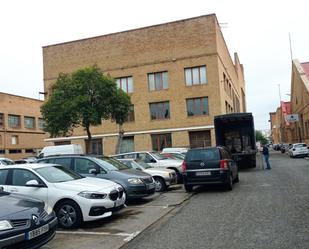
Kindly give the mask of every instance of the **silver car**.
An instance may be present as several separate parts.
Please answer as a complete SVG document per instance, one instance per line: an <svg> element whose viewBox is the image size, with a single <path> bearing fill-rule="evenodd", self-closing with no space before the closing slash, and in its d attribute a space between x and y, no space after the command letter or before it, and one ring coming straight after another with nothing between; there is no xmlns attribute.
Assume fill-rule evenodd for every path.
<svg viewBox="0 0 309 249"><path fill-rule="evenodd" d="M117 159L126 165L130 168L143 171L149 174L154 178L156 185L155 191L160 192L166 190L168 187L177 183L177 176L175 171L173 170L161 167L155 167L155 168L150 166L146 163L140 160L132 159L127 158L129 159Z"/></svg>

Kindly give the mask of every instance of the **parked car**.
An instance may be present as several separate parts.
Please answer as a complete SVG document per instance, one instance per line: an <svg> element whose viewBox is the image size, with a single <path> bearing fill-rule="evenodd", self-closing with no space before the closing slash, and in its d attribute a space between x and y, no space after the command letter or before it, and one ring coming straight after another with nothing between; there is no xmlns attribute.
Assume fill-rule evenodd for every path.
<svg viewBox="0 0 309 249"><path fill-rule="evenodd" d="M70 145L66 145L48 146L44 147L39 154L38 157L41 158L48 156L62 155L65 154L83 154L83 149L81 145L79 144L68 144Z"/></svg>
<svg viewBox="0 0 309 249"><path fill-rule="evenodd" d="M177 152L173 152L165 153L164 154L163 152L159 154L161 155L168 158L176 160L184 160L185 156L185 154Z"/></svg>
<svg viewBox="0 0 309 249"><path fill-rule="evenodd" d="M156 167L156 168L150 166L144 162L139 160L133 159L118 159L118 160L126 165L130 168L143 171L151 175L154 179L156 184L155 188L157 192L160 192L165 190L170 186L176 184L177 178L177 176L174 170L170 170L170 169Z"/></svg>
<svg viewBox="0 0 309 249"><path fill-rule="evenodd" d="M183 163L184 181L184 186L186 191L188 192L192 191L194 186L198 185L217 184L223 184L227 190L232 190L234 182L239 182L238 168L236 162L232 158L231 153L224 147L209 147L205 148L190 149L187 153L185 159Z"/></svg>
<svg viewBox="0 0 309 249"><path fill-rule="evenodd" d="M149 174L142 172L130 169L125 165L118 161L112 158L97 158L93 156L79 155L68 155L66 156L62 156L50 157L38 160L39 163L54 163L62 165L68 169L70 169L84 176L96 177L104 179L111 180L119 184L124 188L126 195L127 199L141 198L149 196L155 193L155 183L153 179Z"/></svg>
<svg viewBox="0 0 309 249"><path fill-rule="evenodd" d="M0 167L0 186L4 187L4 190L11 193L16 193L37 198L43 201L55 211L59 222L59 226L65 228L73 228L77 227L84 221L91 221L111 216L114 211L117 211L124 207L125 200L125 196L123 188L114 182L96 178L84 177L59 165L51 164L26 164L20 165Z"/></svg>
<svg viewBox="0 0 309 249"><path fill-rule="evenodd" d="M0 158L0 164L1 166L8 165L14 165L15 164L14 161L8 158Z"/></svg>
<svg viewBox="0 0 309 249"><path fill-rule="evenodd" d="M57 219L52 209L44 209L45 205L44 202L30 198L28 198L18 195L4 192L0 186L0 248L39 248L51 240L55 236L57 224Z"/></svg>
<svg viewBox="0 0 309 249"><path fill-rule="evenodd" d="M309 150L307 146L307 144L303 143L294 143L296 144L292 144L289 149L289 154L291 158L298 157L302 157L309 156Z"/></svg>
<svg viewBox="0 0 309 249"><path fill-rule="evenodd" d="M153 151L139 151L137 152L131 152L119 154L112 156L113 158L120 159L124 159L129 158L141 160L148 164L149 166L154 167L163 167L174 170L176 172L177 176L177 182L181 182L182 180L182 169L181 165L183 160L179 160L171 159Z"/></svg>
<svg viewBox="0 0 309 249"><path fill-rule="evenodd" d="M163 148L162 153L180 153L184 155L185 155L188 150L188 148L181 148L175 147L172 147L168 148Z"/></svg>

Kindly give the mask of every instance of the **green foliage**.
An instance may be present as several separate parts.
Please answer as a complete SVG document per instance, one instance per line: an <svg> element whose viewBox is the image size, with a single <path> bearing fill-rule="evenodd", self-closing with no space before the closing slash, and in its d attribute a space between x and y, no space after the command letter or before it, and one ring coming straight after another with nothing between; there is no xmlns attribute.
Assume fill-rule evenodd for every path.
<svg viewBox="0 0 309 249"><path fill-rule="evenodd" d="M268 142L267 138L263 135L261 131L256 130L255 132L256 136L256 141L258 141L262 144L267 144Z"/></svg>
<svg viewBox="0 0 309 249"><path fill-rule="evenodd" d="M90 126L94 126L101 125L102 120L111 118L118 122L122 122L125 111L127 116L130 100L129 96L125 93L117 88L115 82L111 77L105 76L101 70L95 66L91 66L77 71L70 74L60 74L56 82L53 86L49 98L41 108L42 115L45 122L45 131L49 132L51 137L64 136L70 135L76 126L82 126L87 132L89 140L91 139Z"/></svg>

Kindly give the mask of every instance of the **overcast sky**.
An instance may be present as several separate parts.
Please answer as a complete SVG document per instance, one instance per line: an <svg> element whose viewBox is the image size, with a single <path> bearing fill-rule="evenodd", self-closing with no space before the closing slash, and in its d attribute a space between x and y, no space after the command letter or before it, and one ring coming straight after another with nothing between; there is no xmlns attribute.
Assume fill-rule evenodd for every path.
<svg viewBox="0 0 309 249"><path fill-rule="evenodd" d="M39 91L43 91L43 79L42 46L111 33L208 14L215 13L222 26L222 30L231 55L236 51L245 70L247 105L247 111L254 113L256 129L269 129L269 112L275 111L279 103L279 83L281 91L282 100L289 101L291 78L291 57L289 41L289 33L291 34L293 57L301 62L309 61L309 16L308 12L309 0L282 1L278 0L195 0L186 1L156 0L116 0L112 1L102 0L1 0L0 5L0 30L1 34L0 47L0 92L4 92L34 98L39 98Z"/></svg>

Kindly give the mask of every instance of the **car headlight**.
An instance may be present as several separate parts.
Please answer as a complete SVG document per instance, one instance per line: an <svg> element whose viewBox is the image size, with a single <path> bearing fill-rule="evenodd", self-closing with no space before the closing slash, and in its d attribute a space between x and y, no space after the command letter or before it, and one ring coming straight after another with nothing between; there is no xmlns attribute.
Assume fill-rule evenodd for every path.
<svg viewBox="0 0 309 249"><path fill-rule="evenodd" d="M2 220L1 222L0 220L0 231L8 230L13 228L10 222L6 220Z"/></svg>
<svg viewBox="0 0 309 249"><path fill-rule="evenodd" d="M143 181L141 179L137 178L130 178L129 180L128 178L128 182L131 184L135 184L133 185L139 184L143 184Z"/></svg>
<svg viewBox="0 0 309 249"><path fill-rule="evenodd" d="M107 194L100 193L96 192L85 191L81 192L78 195L85 198L90 199L105 199L107 195Z"/></svg>

